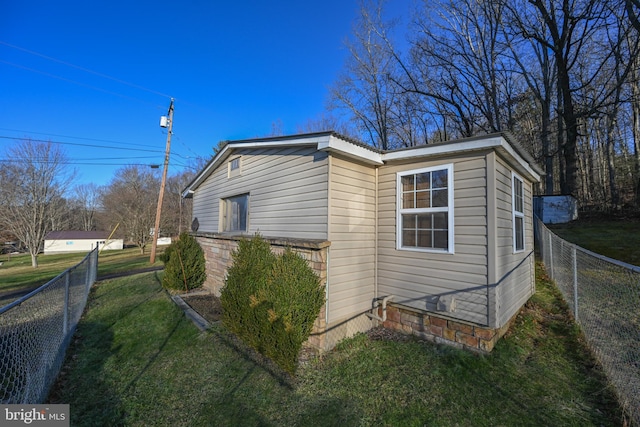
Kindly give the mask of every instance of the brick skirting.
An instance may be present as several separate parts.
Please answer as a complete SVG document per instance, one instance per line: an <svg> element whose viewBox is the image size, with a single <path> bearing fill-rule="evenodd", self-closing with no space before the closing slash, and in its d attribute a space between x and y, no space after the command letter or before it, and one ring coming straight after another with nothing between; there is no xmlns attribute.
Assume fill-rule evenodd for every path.
<svg viewBox="0 0 640 427"><path fill-rule="evenodd" d="M478 352L486 353L491 352L498 340L505 334L514 318L502 327L497 329L476 325L472 323L450 319L431 313L416 311L405 307L389 304L387 308L387 319L382 325L386 328L404 332L426 340ZM378 315L382 317L382 310L380 306Z"/></svg>

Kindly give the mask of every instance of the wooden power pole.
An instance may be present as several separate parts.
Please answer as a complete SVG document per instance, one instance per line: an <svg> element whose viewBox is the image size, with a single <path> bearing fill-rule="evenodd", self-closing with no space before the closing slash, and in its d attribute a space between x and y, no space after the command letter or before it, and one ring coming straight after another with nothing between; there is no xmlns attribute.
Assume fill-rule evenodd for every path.
<svg viewBox="0 0 640 427"><path fill-rule="evenodd" d="M150 259L151 264L155 263L157 244L159 234L161 213L166 180L170 154L170 147L171 141L173 120L174 104L174 99L172 98L169 106L167 123L168 131L166 143L166 147L163 173L161 183L158 200L155 223Z"/></svg>

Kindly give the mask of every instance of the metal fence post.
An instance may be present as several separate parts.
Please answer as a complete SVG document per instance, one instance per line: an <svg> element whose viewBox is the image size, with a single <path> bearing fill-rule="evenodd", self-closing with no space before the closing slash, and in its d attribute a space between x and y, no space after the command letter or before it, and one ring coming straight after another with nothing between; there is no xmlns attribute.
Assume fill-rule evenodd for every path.
<svg viewBox="0 0 640 427"><path fill-rule="evenodd" d="M69 329L68 327L69 307L69 298L70 278L69 269L65 273L65 284L64 293L63 316L63 337L66 336Z"/></svg>
<svg viewBox="0 0 640 427"><path fill-rule="evenodd" d="M573 276L574 312L574 316L577 323L579 321L578 298L578 281L577 258L577 252L575 246L572 249L572 262Z"/></svg>
<svg viewBox="0 0 640 427"><path fill-rule="evenodd" d="M554 273L553 252L553 238L554 237L549 234L549 271L551 279L554 280Z"/></svg>
<svg viewBox="0 0 640 427"><path fill-rule="evenodd" d="M90 256L87 261L88 261L86 266L85 275L85 285L83 288L83 292L86 294L92 283L91 279L92 277L92 267L91 269L92 261L92 256Z"/></svg>

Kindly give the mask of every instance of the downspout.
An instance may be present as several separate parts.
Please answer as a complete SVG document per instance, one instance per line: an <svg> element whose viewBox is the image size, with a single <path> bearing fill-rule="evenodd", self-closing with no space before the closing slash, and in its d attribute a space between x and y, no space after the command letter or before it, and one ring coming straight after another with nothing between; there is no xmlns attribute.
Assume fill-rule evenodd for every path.
<svg viewBox="0 0 640 427"><path fill-rule="evenodd" d="M378 176L379 169L376 165L375 170L375 185L374 183L375 190L374 203L375 207L374 211L375 221L374 246L374 300L372 306L372 312L365 314L370 318L381 322L385 322L387 318L387 312L386 310L388 301L394 298L393 294L386 296L380 299L378 293L378 236L379 232L378 213ZM377 315L377 309L380 304L382 301L382 317Z"/></svg>
<svg viewBox="0 0 640 427"><path fill-rule="evenodd" d="M325 292L325 332L327 326L329 323L330 287L330 280L331 274L330 263L331 241L333 237L332 234L332 223L333 219L332 208L333 187L332 183L333 179L332 174L332 165L333 157L331 153L327 153L327 219L326 240L329 241L329 245L326 249L326 269Z"/></svg>
<svg viewBox="0 0 640 427"><path fill-rule="evenodd" d="M379 198L378 194L379 188L378 183L379 171L379 167L375 165L374 200L374 219L375 223L374 242L374 297L377 301L378 297L378 255L379 247L378 249L379 221L379 215L378 211L379 205Z"/></svg>
<svg viewBox="0 0 640 427"><path fill-rule="evenodd" d="M327 271L325 282L325 329L329 322L329 295L330 273L329 275L330 269L330 246L326 248L326 273Z"/></svg>

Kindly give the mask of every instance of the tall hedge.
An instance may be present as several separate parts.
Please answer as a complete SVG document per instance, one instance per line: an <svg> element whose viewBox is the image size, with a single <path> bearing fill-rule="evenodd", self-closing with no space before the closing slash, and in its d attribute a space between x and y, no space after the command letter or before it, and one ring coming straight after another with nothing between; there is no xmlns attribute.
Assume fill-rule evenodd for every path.
<svg viewBox="0 0 640 427"><path fill-rule="evenodd" d="M258 235L250 240L241 241L237 250L233 255L233 264L229 269L225 285L221 291L221 302L223 309L223 321L228 328L261 353L269 357L286 371L294 374L297 364L297 358L303 343L308 339L314 323L325 300L324 286L320 286L320 279L301 256L288 249L282 255L276 256L271 252L269 243Z"/></svg>
<svg viewBox="0 0 640 427"><path fill-rule="evenodd" d="M176 290L183 290L186 292L191 289L196 288L202 285L206 278L206 271L204 253L202 249L195 238L188 233L184 233L179 236L179 239L171 244L165 251L160 258L165 264L164 273L162 283L165 288Z"/></svg>

